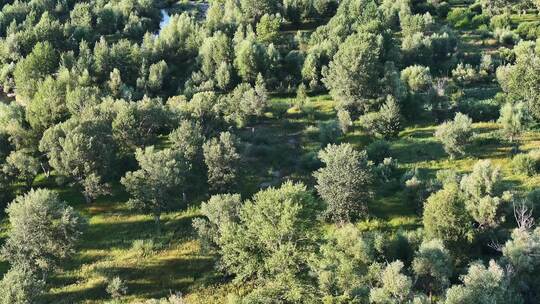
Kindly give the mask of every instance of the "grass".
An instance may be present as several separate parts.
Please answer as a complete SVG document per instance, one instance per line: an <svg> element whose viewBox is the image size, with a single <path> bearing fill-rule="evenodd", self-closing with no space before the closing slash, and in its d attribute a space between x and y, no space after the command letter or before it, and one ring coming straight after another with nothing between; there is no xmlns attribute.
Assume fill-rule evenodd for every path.
<svg viewBox="0 0 540 304"><path fill-rule="evenodd" d="M105 291L108 279L118 275L127 282L128 294L122 300L129 302L165 296L172 292L182 292L190 303L223 303L230 291L238 292L240 287L232 284L214 267L215 257L201 253L199 244L191 224L192 219L199 216L198 202L193 202L189 209L163 214L164 233L159 237L155 237L153 222L150 216L131 211L126 207L127 195L118 184L113 186L114 194L86 205L77 188L55 186L54 177L46 178L40 175L34 186L56 189L62 197L88 218L89 225L76 255L51 279L46 300L51 303L104 303L110 298ZM313 96L302 111L291 107L293 97L276 97L272 99L270 108L264 117L239 133L246 146L245 174L241 193L248 198L260 188L279 184L285 180L290 179L313 185L312 171L319 165L316 161L312 168L306 165L306 159L313 159L320 148L316 127L318 123L335 117L334 105L329 95ZM510 167L510 153L511 145L499 140L497 123L475 123L474 127L475 137L465 158L449 159L439 142L434 138L435 126L427 124L408 126L391 143L392 156L397 159L403 172L408 169L418 168L432 177L440 169L454 169L461 172L469 172L478 159L491 159L503 168L505 182L524 190L540 187L540 176L528 177L514 174ZM395 182L382 186L369 206L371 216L368 220L358 221L357 226L364 230L380 229L385 230L414 229L421 226L421 218L403 197L403 189ZM339 141L351 143L358 149L364 149L372 140L357 125ZM540 132L529 132L522 138L521 149L526 152L540 146ZM7 271L7 263L0 263L0 272ZM4 236L7 226L4 220L2 232Z"/></svg>

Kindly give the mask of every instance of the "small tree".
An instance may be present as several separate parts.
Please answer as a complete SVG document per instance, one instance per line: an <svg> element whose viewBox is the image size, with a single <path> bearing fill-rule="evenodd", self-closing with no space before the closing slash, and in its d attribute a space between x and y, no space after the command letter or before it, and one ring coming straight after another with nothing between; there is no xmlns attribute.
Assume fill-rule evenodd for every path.
<svg viewBox="0 0 540 304"><path fill-rule="evenodd" d="M360 122L367 131L378 136L385 138L391 138L396 137L401 129L402 129L400 109L394 97L388 95L385 103L384 103L378 112L369 113L360 117Z"/></svg>
<svg viewBox="0 0 540 304"><path fill-rule="evenodd" d="M412 297L412 280L406 275L401 272L404 266L403 262L398 260L387 265L383 271L380 278L380 287L373 288L371 289L369 298L371 303L407 303Z"/></svg>
<svg viewBox="0 0 540 304"><path fill-rule="evenodd" d="M518 140L523 131L526 129L528 120L527 109L526 104L522 102L519 102L514 104L510 103L506 103L500 110L500 116L498 121L502 126L502 130L504 134L512 144L517 140Z"/></svg>
<svg viewBox="0 0 540 304"><path fill-rule="evenodd" d="M38 300L44 291L44 282L38 279L33 272L24 267L18 266L14 266L6 273L0 283L0 304L19 304L38 303Z"/></svg>
<svg viewBox="0 0 540 304"><path fill-rule="evenodd" d="M423 221L426 237L428 239L441 239L445 244L453 249L457 247L462 248L463 244L469 242L474 237L473 233L472 220L465 208L465 200L463 195L459 190L457 184L449 183L441 190L431 195L426 202L424 206Z"/></svg>
<svg viewBox="0 0 540 304"><path fill-rule="evenodd" d="M240 158L240 156L237 151L235 139L231 133L227 132L220 133L219 138L213 138L203 144L203 148L204 160L208 170L208 181L212 189L216 191L230 191L235 184L238 178L237 174Z"/></svg>
<svg viewBox="0 0 540 304"><path fill-rule="evenodd" d="M61 201L56 193L49 190L40 189L32 190L25 195L17 197L6 209L11 227L1 252L12 265L19 265L33 271L38 271L45 275L54 268L61 265L60 262L72 254L84 228L85 220L67 204Z"/></svg>
<svg viewBox="0 0 540 304"><path fill-rule="evenodd" d="M152 214L155 222L157 233L161 233L160 217L163 212L175 206L180 206L181 198L185 188L185 178L184 174L189 168L189 163L176 151L168 149L156 151L152 145L144 150L138 148L135 155L138 162L140 169L136 171L129 172L120 180L131 197L128 202L131 207L138 210Z"/></svg>
<svg viewBox="0 0 540 304"><path fill-rule="evenodd" d="M452 263L450 253L444 246L443 241L436 239L422 243L413 261L412 268L417 278L417 283L422 289L430 294L434 293L439 294L443 292L448 287L450 278L452 274Z"/></svg>
<svg viewBox="0 0 540 304"><path fill-rule="evenodd" d="M307 96L306 87L303 83L299 85L296 92L295 105L297 109L302 110L304 106L310 98Z"/></svg>
<svg viewBox="0 0 540 304"><path fill-rule="evenodd" d="M442 142L444 149L450 156L450 158L454 158L459 155L464 155L465 153L466 146L470 143L472 135L472 120L466 115L461 113L457 113L453 121L448 121L440 125L435 132L435 137Z"/></svg>
<svg viewBox="0 0 540 304"><path fill-rule="evenodd" d="M344 134L346 134L353 125L353 123L349 112L345 110L339 110L337 114L338 121L342 132Z"/></svg>
<svg viewBox="0 0 540 304"><path fill-rule="evenodd" d="M367 215L367 203L372 196L370 189L373 177L366 153L355 151L350 144L343 144L339 145L329 145L323 150L319 151L319 157L326 166L313 173L317 183L316 188L319 194L326 203L327 207L326 214L331 220L342 224L350 221L352 217Z"/></svg>
<svg viewBox="0 0 540 304"><path fill-rule="evenodd" d="M3 171L9 176L17 178L22 181L23 181L27 189L30 189L34 180L39 172L40 168L40 163L29 151L23 150L19 150L11 153L6 159L6 163L4 166Z"/></svg>

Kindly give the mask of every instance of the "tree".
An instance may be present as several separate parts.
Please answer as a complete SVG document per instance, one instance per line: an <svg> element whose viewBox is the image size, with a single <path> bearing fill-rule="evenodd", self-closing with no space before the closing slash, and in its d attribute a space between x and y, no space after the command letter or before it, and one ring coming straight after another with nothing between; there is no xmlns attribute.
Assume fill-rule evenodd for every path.
<svg viewBox="0 0 540 304"><path fill-rule="evenodd" d="M297 109L302 110L304 106L309 100L309 98L306 91L306 87L302 82L298 87L296 92L295 107L296 105Z"/></svg>
<svg viewBox="0 0 540 304"><path fill-rule="evenodd" d="M520 42L514 49L516 56L516 61L514 65L501 66L497 70L497 79L502 89L513 102L522 101L526 103L528 110L536 120L540 120L540 57L535 49L535 44L528 41Z"/></svg>
<svg viewBox="0 0 540 304"><path fill-rule="evenodd" d="M231 221L220 221L218 228L219 234L217 238L218 251L220 255L220 265L227 273L235 275L234 282L244 282L251 279L261 282L274 282L285 276L295 277L307 270L307 262L309 254L315 245L318 207L316 201L311 193L304 185L286 182L279 188L271 188L261 191L254 195L252 199L243 203L238 210L238 219Z"/></svg>
<svg viewBox="0 0 540 304"><path fill-rule="evenodd" d="M328 70L323 74L324 78L323 81L332 96L339 104L339 108L350 109L358 109L364 112L367 108L367 100L375 97L377 90L376 84L381 73L381 66L380 59L382 48L380 41L375 35L369 33L362 32L349 36L339 47L337 52L328 66Z"/></svg>
<svg viewBox="0 0 540 304"><path fill-rule="evenodd" d="M49 190L39 189L33 190L22 196L18 196L6 209L11 227L8 233L6 241L2 249L2 253L12 266L20 266L32 271L38 271L45 275L53 269L60 265L63 260L73 254L77 243L81 236L86 222L74 209L61 200L55 192Z"/></svg>
<svg viewBox="0 0 540 304"><path fill-rule="evenodd" d="M380 277L380 286L370 290L370 303L407 303L410 298L411 300L412 288L412 280L401 272L404 266L402 262L398 260L387 265Z"/></svg>
<svg viewBox="0 0 540 304"><path fill-rule="evenodd" d="M526 105L522 101L514 104L508 102L501 108L500 112L500 116L498 121L502 126L503 132L511 143L518 139L527 126L528 121Z"/></svg>
<svg viewBox="0 0 540 304"><path fill-rule="evenodd" d="M60 81L49 76L37 86L37 91L31 101L26 110L26 116L28 121L33 128L41 132L45 130L49 127L68 118L68 109L66 105L66 86Z"/></svg>
<svg viewBox="0 0 540 304"><path fill-rule="evenodd" d="M16 91L18 96L27 102L31 99L37 90L38 83L48 75L52 74L56 70L58 62L58 57L54 49L50 43L46 42L39 42L34 45L31 53L25 58L18 62L14 72L14 76L16 87Z"/></svg>
<svg viewBox="0 0 540 304"><path fill-rule="evenodd" d="M241 0L240 2L242 11L244 12L246 18L253 20L257 20L262 16L266 14L272 14L278 12L279 2L275 0Z"/></svg>
<svg viewBox="0 0 540 304"><path fill-rule="evenodd" d="M36 277L36 275L26 268L19 266L14 266L6 273L0 283L0 304L19 304L38 303L40 297L44 291L44 282Z"/></svg>
<svg viewBox="0 0 540 304"><path fill-rule="evenodd" d="M171 149L165 149L157 152L152 145L143 150L137 149L135 155L139 165L140 169L129 172L120 180L130 195L128 205L133 208L153 215L157 233L161 234L161 228L160 217L162 213L172 208L181 206L181 200L186 184L184 173L189 170L190 164L183 158L179 152Z"/></svg>
<svg viewBox="0 0 540 304"><path fill-rule="evenodd" d="M493 165L490 160L481 160L474 165L472 173L464 176L460 183L460 187L466 197L465 202L465 207L469 213L480 226L481 228L494 227L502 220L499 216L499 210L503 200L500 196L500 192L502 177L500 168Z"/></svg>
<svg viewBox="0 0 540 304"><path fill-rule="evenodd" d="M319 194L327 205L326 215L333 221L343 224L350 221L352 217L367 216L367 203L372 196L371 189L371 184L373 180L373 175L365 152L356 152L350 144L342 144L340 145L329 145L323 150L319 151L319 157L326 166L314 172L314 176L317 182L316 188Z"/></svg>
<svg viewBox="0 0 540 304"><path fill-rule="evenodd" d="M538 258L540 254L540 228L532 229L525 227L520 227L513 230L511 234L511 238L507 241L502 248L503 257L501 262L512 267L513 273L512 282L525 297L528 303L535 303L540 297L540 280L537 275L540 268L540 262Z"/></svg>
<svg viewBox="0 0 540 304"><path fill-rule="evenodd" d="M384 138L392 138L398 135L402 128L402 119L399 107L394 97L388 95L385 103L383 104L378 112L374 112L368 113L360 117L360 122L363 127L368 132Z"/></svg>
<svg viewBox="0 0 540 304"><path fill-rule="evenodd" d="M412 92L425 92L431 87L433 80L430 72L430 68L418 65L414 65L408 67L401 71L401 80L407 85L408 89Z"/></svg>
<svg viewBox="0 0 540 304"><path fill-rule="evenodd" d="M239 43L239 44L235 46L235 53L234 66L236 67L238 74L242 79L243 81L252 83L256 80L257 74L265 71L267 67L266 66L267 61L266 48L252 37L248 37Z"/></svg>
<svg viewBox="0 0 540 304"><path fill-rule="evenodd" d="M116 143L113 139L110 124L108 121L97 118L77 121L79 120L73 118L65 122L54 126L48 129L44 134L40 142L39 147L40 151L46 153L50 164L59 174L73 178L78 183L83 187L83 193L87 202L91 202L95 198L94 194L99 194L96 191L95 174L100 178L109 176L112 171L112 167L116 157ZM92 177L92 181L85 180ZM103 183L101 187L107 187Z"/></svg>
<svg viewBox="0 0 540 304"><path fill-rule="evenodd" d="M204 141L204 137L202 133L202 129L199 123L187 120L182 120L180 123L178 128L172 131L169 135L169 139L172 144L172 148L179 152L183 158L195 164L197 159L202 159L202 146Z"/></svg>
<svg viewBox="0 0 540 304"><path fill-rule="evenodd" d="M279 16L273 16L266 14L261 17L261 18L257 24L256 27L257 40L265 44L276 43L280 33L279 32L281 21Z"/></svg>
<svg viewBox="0 0 540 304"><path fill-rule="evenodd" d="M318 253L311 265L312 270L315 274L318 283L318 287L323 297L323 302L328 303L354 303L361 302L368 290L368 288L365 284L370 271L376 259L377 255L374 246L373 238L370 234L362 232L352 224L347 224L334 230L328 234L324 243L320 245Z"/></svg>
<svg viewBox="0 0 540 304"><path fill-rule="evenodd" d="M21 150L13 151L7 158L3 169L4 173L13 178L17 178L23 182L28 190L31 186L40 169L40 163L29 151Z"/></svg>
<svg viewBox="0 0 540 304"><path fill-rule="evenodd" d="M229 223L232 223L239 220L239 210L242 204L240 195L236 194L217 194L219 195L214 195L206 202L202 203L201 208L201 212L205 218L197 218L193 220L193 226L197 231L198 236L202 243L204 249L209 250L214 249L218 249L219 240L222 228Z"/></svg>
<svg viewBox="0 0 540 304"><path fill-rule="evenodd" d="M112 128L114 137L118 140L127 151L132 151L138 148L143 148L156 142L160 131L164 129L169 124L169 113L159 99L144 98L137 102L126 102L121 104L116 116L112 122Z"/></svg>
<svg viewBox="0 0 540 304"><path fill-rule="evenodd" d="M465 244L472 240L473 236L473 230L470 217L465 208L465 200L457 185L452 183L444 185L444 188L433 194L429 197L424 206L423 221L426 237L428 240L433 239L441 239L450 249L461 248Z"/></svg>
<svg viewBox="0 0 540 304"><path fill-rule="evenodd" d="M435 137L442 142L445 151L449 154L452 159L459 155L464 155L466 146L470 143L472 135L472 120L466 115L461 113L457 113L453 121L449 121L445 122L438 127L435 133Z"/></svg>
<svg viewBox="0 0 540 304"><path fill-rule="evenodd" d="M422 289L430 294L434 293L439 294L443 292L449 285L452 272L451 264L452 264L450 253L445 247L442 241L437 239L431 239L433 240L423 242L415 256L412 264L412 268L417 278L417 283Z"/></svg>
<svg viewBox="0 0 540 304"><path fill-rule="evenodd" d="M466 275L462 277L463 285L453 286L447 290L445 304L492 304L499 303L518 304L523 302L522 298L510 287L507 275L501 266L498 265L495 261L491 260L487 268L480 263L475 263L470 266Z"/></svg>
<svg viewBox="0 0 540 304"><path fill-rule="evenodd" d="M237 174L240 158L240 156L237 151L235 140L236 140L230 132L223 132L219 134L219 138L213 138L205 142L203 146L204 161L207 167L208 173L208 181L212 189L225 192L230 191L235 184L238 178Z"/></svg>

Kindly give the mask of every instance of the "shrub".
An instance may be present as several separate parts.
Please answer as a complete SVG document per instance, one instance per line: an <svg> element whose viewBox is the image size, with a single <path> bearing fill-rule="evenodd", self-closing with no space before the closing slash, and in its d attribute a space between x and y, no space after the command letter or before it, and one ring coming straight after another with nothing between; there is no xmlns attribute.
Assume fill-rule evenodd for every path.
<svg viewBox="0 0 540 304"><path fill-rule="evenodd" d="M107 293L114 299L115 299L119 298L127 293L127 287L124 281L119 278L121 277L116 276L108 282L108 284L106 288Z"/></svg>
<svg viewBox="0 0 540 304"><path fill-rule="evenodd" d="M369 160L374 162L375 163L380 163L386 158L390 157L391 154L390 145L387 141L383 140L377 140L368 145L366 149L367 155Z"/></svg>
<svg viewBox="0 0 540 304"><path fill-rule="evenodd" d="M496 29L495 32L495 37L497 37L500 43L506 45L515 45L519 41L519 37L517 34L510 30L504 29Z"/></svg>
<svg viewBox="0 0 540 304"><path fill-rule="evenodd" d="M134 255L138 257L146 257L152 254L153 254L155 247L153 240L149 239L148 240L138 239L139 240L134 240L132 244L132 249L131 247L130 252Z"/></svg>
<svg viewBox="0 0 540 304"><path fill-rule="evenodd" d="M511 18L509 14L501 14L503 15L498 15L491 18L491 20L490 24L493 29L507 29L511 28Z"/></svg>
<svg viewBox="0 0 540 304"><path fill-rule="evenodd" d="M457 83L461 85L465 85L470 84L479 80L479 75L475 68L474 68L469 64L467 64L459 63L456 68L452 71L452 77Z"/></svg>
<svg viewBox="0 0 540 304"><path fill-rule="evenodd" d="M491 17L485 14L480 14L482 15L477 15L472 18L472 25L477 28L478 28L482 25L489 25Z"/></svg>
<svg viewBox="0 0 540 304"><path fill-rule="evenodd" d="M449 12L447 17L447 21L453 25L454 27L463 29L464 28L470 27L473 14L468 8L455 8Z"/></svg>
<svg viewBox="0 0 540 304"><path fill-rule="evenodd" d="M518 154L513 157L512 162L512 167L514 172L518 174L523 174L528 176L532 176L537 173L536 162L530 155L526 154Z"/></svg>
<svg viewBox="0 0 540 304"><path fill-rule="evenodd" d="M327 144L336 142L339 136L341 136L341 130L339 124L336 120L329 120L331 121L324 122L320 122L319 125L319 139L320 143L324 146Z"/></svg>
<svg viewBox="0 0 540 304"><path fill-rule="evenodd" d="M446 2L441 2L436 8L436 12L438 16L442 18L446 18L447 17L450 10L450 5Z"/></svg>
<svg viewBox="0 0 540 304"><path fill-rule="evenodd" d="M532 40L538 38L540 35L540 22L536 21L532 22L524 22L520 23L515 31L515 33L521 37L521 38L526 39Z"/></svg>
<svg viewBox="0 0 540 304"><path fill-rule="evenodd" d="M466 146L470 143L472 135L472 120L466 115L461 113L457 113L453 121L447 121L438 127L435 133L435 137L441 141L446 152L453 158L459 155L464 155Z"/></svg>

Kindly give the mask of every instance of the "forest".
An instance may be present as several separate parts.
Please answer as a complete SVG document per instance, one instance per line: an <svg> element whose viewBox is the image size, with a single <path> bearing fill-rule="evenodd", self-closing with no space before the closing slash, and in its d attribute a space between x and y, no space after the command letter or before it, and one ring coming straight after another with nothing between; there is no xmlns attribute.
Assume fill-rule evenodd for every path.
<svg viewBox="0 0 540 304"><path fill-rule="evenodd" d="M90 303L183 304L535 304L540 303L540 69L540 0L0 0L0 304Z"/></svg>

